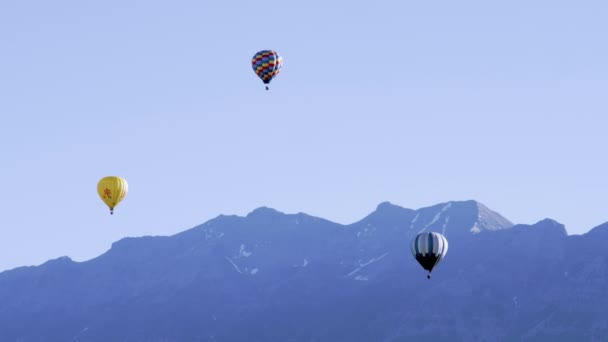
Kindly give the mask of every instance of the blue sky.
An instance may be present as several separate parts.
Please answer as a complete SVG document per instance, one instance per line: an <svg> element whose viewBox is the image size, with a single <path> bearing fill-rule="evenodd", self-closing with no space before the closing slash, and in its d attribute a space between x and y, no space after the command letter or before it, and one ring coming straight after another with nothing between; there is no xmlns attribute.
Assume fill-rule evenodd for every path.
<svg viewBox="0 0 608 342"><path fill-rule="evenodd" d="M243 215L261 205L287 212L304 212L343 223L355 222L386 200L412 209L451 200L476 199L517 223L532 223L549 216L565 224L571 234L580 234L608 220L605 194L608 185L606 153L608 50L604 37L608 29L608 4L601 1L365 1L312 1L275 4L245 1L100 1L4 1L0 3L0 144L2 189L0 235L0 269L33 264L64 255L83 261L102 253L123 236L166 235L188 229L222 213ZM284 68L267 93L250 68L250 56L262 49L275 49L284 57ZM129 181L130 192L112 218L95 192L97 180L106 175L121 175Z"/></svg>

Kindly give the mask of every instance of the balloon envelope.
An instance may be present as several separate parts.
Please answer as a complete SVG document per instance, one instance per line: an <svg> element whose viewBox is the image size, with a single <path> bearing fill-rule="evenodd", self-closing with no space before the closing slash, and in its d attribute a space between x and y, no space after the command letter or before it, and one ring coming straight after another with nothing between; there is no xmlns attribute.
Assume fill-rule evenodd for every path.
<svg viewBox="0 0 608 342"><path fill-rule="evenodd" d="M411 249L413 255L423 268L429 272L429 276L434 267L444 258L447 253L448 247L448 240L442 235L435 232L424 232L417 235L412 242Z"/></svg>
<svg viewBox="0 0 608 342"><path fill-rule="evenodd" d="M283 59L279 56L277 52L270 50L263 50L258 52L253 56L252 61L252 67L257 76L265 83L263 84L269 84L272 79L278 75L282 67L283 63Z"/></svg>
<svg viewBox="0 0 608 342"><path fill-rule="evenodd" d="M110 213L113 214L113 209L123 200L127 193L128 189L128 185L125 179L115 176L110 176L102 178L98 183L97 189L99 196L110 209Z"/></svg>

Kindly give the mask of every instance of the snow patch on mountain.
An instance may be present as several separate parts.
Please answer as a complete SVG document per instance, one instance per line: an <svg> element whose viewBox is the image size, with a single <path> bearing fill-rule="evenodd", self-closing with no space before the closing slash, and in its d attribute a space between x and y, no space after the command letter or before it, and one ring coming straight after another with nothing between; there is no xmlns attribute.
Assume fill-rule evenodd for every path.
<svg viewBox="0 0 608 342"><path fill-rule="evenodd" d="M236 271L237 272L240 274L242 274L242 272L238 266L228 257L225 257L232 265Z"/></svg>
<svg viewBox="0 0 608 342"><path fill-rule="evenodd" d="M478 202L475 202L478 210L477 221L473 227L471 228L471 232L476 233L480 232L482 230L497 230L512 227L514 224L499 214L491 210L484 205Z"/></svg>
<svg viewBox="0 0 608 342"><path fill-rule="evenodd" d="M481 230L478 225L476 221L474 225L470 230L470 232L474 233L475 234L479 233L480 231L481 233Z"/></svg>
<svg viewBox="0 0 608 342"><path fill-rule="evenodd" d="M431 222L424 226L419 232L419 233L423 232L428 228L434 224L438 222L441 217L441 215L447 211L452 205L452 202L449 202L436 214L435 215L431 221ZM446 224L444 224L443 228L445 232L445 230Z"/></svg>
<svg viewBox="0 0 608 342"><path fill-rule="evenodd" d="M244 243L240 245L239 255L246 258L250 257L253 253L248 251L246 251Z"/></svg>
<svg viewBox="0 0 608 342"><path fill-rule="evenodd" d="M440 212L436 214L430 223L426 224L419 232L419 233L423 232L429 227L438 221L441 215L441 212Z"/></svg>
<svg viewBox="0 0 608 342"><path fill-rule="evenodd" d="M357 237L365 236L369 236L373 235L376 230L376 228L372 226L372 225L368 223L366 227L361 231L357 232Z"/></svg>
<svg viewBox="0 0 608 342"><path fill-rule="evenodd" d="M347 273L347 277L349 277L355 274L367 266L381 260L389 254L389 252L387 252L382 255L381 256L370 259L368 262L362 263L361 264L361 260L358 261L359 265L357 268L348 274Z"/></svg>
<svg viewBox="0 0 608 342"><path fill-rule="evenodd" d="M410 226L410 230L412 230L420 215L419 211L412 220Z"/></svg>

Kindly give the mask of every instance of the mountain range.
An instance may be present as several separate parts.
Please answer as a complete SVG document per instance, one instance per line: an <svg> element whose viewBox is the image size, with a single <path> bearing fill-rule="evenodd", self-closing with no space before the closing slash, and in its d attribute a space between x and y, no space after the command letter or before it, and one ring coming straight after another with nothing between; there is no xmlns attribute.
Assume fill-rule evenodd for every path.
<svg viewBox="0 0 608 342"><path fill-rule="evenodd" d="M471 341L608 341L608 222L582 235L568 235L564 225L548 218L532 225L514 224L477 201L453 201L415 210L403 208L386 202L359 222L343 225L302 213L286 214L262 206L244 217L221 215L201 225L172 236L151 236L123 239L114 243L106 253L89 261L75 262L66 257L51 260L39 266L18 268L0 273L0 341L39 342L87 341L188 342L193 341L332 342ZM410 254L410 242L422 230L443 233L449 241L448 256L434 269L431 280Z"/></svg>

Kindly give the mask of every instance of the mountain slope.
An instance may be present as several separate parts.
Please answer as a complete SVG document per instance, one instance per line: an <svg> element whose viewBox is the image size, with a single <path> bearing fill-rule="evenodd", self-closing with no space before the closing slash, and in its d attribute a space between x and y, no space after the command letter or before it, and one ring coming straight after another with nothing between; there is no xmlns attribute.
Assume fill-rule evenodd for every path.
<svg viewBox="0 0 608 342"><path fill-rule="evenodd" d="M222 215L204 224L170 237L125 238L113 244L108 252L87 262L77 263L65 257L50 261L40 266L20 268L0 274L0 341L371 341L407 341L431 338L436 341L565 340L599 340L608 333L604 319L608 309L602 294L608 282L608 252L603 247L608 241L608 225L603 225L582 236L568 236L563 226L549 219L530 225L515 225L476 201L445 203L417 210L406 209L387 203L381 203L373 213L351 225L342 225L301 213L288 215L269 208L259 208L244 217ZM409 253L409 242L419 231L437 231L446 235L451 245L447 257L435 270L431 281Z"/></svg>

